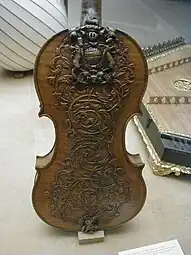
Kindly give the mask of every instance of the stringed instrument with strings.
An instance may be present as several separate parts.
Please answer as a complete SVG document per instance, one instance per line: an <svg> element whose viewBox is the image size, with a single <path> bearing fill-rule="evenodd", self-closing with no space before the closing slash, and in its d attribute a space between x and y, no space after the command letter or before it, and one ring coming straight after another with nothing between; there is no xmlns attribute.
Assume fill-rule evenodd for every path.
<svg viewBox="0 0 191 255"><path fill-rule="evenodd" d="M148 72L146 60L142 51L137 42L128 35L118 30L101 26L101 0L82 1L81 26L60 32L47 41L37 56L34 74L35 85L40 103L40 111L39 116L45 116L51 119L54 123L56 139L52 150L46 155L42 157L38 156L36 162L36 169L37 173L33 190L32 199L34 208L39 217L48 224L69 231L79 231L90 233L99 230L110 229L130 220L138 214L144 205L146 197L146 186L142 176L142 170L144 166L139 155L132 155L126 151L125 140L125 132L127 124L135 114L140 114L140 105L147 86Z"/></svg>

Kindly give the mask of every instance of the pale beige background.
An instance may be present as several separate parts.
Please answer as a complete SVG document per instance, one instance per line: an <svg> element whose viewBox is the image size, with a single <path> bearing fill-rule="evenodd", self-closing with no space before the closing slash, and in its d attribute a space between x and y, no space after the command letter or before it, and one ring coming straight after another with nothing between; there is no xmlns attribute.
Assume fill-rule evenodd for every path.
<svg viewBox="0 0 191 255"><path fill-rule="evenodd" d="M34 88L32 77L28 76L23 79L14 79L1 70L0 75L0 188L0 255L24 254L55 255L71 254L90 255L114 255L119 251L173 239L178 239L186 255L191 255L191 205L190 201L191 187L190 177L175 178L159 177L153 175L147 163L147 153L144 145L134 125L130 123L127 132L128 136L127 146L132 153L140 152L143 160L146 164L144 171L144 177L148 187L148 196L144 209L135 219L125 225L120 229L107 233L104 243L80 246L75 234L68 234L48 226L38 218L33 210L31 202L31 193L35 172L34 168L36 155L48 152L54 142L54 132L52 124L48 119L38 119L39 103ZM130 33L142 45L181 35L185 36L188 40L191 38L190 25L191 6L189 2L171 1L171 6L165 0L104 0L104 23L113 25ZM79 0L69 0L70 4L69 15L70 15L69 24L73 26L78 23L79 11ZM173 13L176 8L177 14Z"/></svg>

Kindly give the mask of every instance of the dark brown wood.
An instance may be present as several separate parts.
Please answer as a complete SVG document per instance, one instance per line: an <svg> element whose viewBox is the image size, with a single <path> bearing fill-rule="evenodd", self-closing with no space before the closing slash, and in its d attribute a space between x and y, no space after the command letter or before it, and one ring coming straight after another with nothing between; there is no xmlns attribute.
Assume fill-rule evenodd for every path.
<svg viewBox="0 0 191 255"><path fill-rule="evenodd" d="M46 116L52 120L55 127L56 139L52 150L45 157L37 157L36 167L37 173L32 198L34 207L40 218L50 225L69 231L79 231L88 232L115 227L135 217L143 207L146 197L146 187L142 175L143 164L139 155L130 155L125 148L125 131L127 123L135 114L139 114L141 102L146 89L148 76L147 63L140 47L131 37L119 31L113 31L102 28L98 28L96 23L92 26L90 26L70 31L66 30L52 37L42 48L37 58L34 75L36 89L41 107L39 117ZM76 38L80 38L79 42L83 41L81 49Z"/></svg>

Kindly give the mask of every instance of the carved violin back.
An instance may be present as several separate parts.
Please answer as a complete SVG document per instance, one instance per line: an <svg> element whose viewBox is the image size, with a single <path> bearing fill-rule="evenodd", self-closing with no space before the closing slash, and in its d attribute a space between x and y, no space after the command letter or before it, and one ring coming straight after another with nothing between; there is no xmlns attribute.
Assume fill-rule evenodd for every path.
<svg viewBox="0 0 191 255"><path fill-rule="evenodd" d="M69 231L80 231L88 232L115 227L135 217L143 207L146 196L146 187L142 175L142 170L144 166L141 161L139 155L130 155L125 148L125 132L128 121L136 114L140 114L140 106L147 84L148 77L146 60L138 44L129 36L117 30L114 37L113 32L107 29L100 28L96 46L92 44L91 37L95 36L94 31L86 29L81 35L84 45L80 46L79 34L82 30L75 32L64 31L51 38L42 48L37 58L35 70L35 84L41 107L40 116L46 116L54 122L56 137L54 146L50 153L43 157L38 157L36 166L37 176L33 191L33 205L40 218L50 225Z"/></svg>

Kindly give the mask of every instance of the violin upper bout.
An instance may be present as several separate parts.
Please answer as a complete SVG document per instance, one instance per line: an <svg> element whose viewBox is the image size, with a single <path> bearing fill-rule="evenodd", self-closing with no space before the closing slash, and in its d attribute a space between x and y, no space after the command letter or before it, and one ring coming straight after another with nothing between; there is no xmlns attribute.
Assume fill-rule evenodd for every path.
<svg viewBox="0 0 191 255"><path fill-rule="evenodd" d="M39 52L36 59L34 70L34 82L37 95L40 102L40 106L39 117L44 116L51 116L53 108L59 109L58 104L56 107L56 96L63 92L63 81L67 81L70 75L71 71L71 51L69 45L68 34L69 36L68 29L55 35L48 40L43 46ZM62 77L62 80L55 88L53 83L54 77ZM65 56L55 57L57 51ZM56 114L54 112L52 117L54 118ZM62 52L65 51L65 53Z"/></svg>

